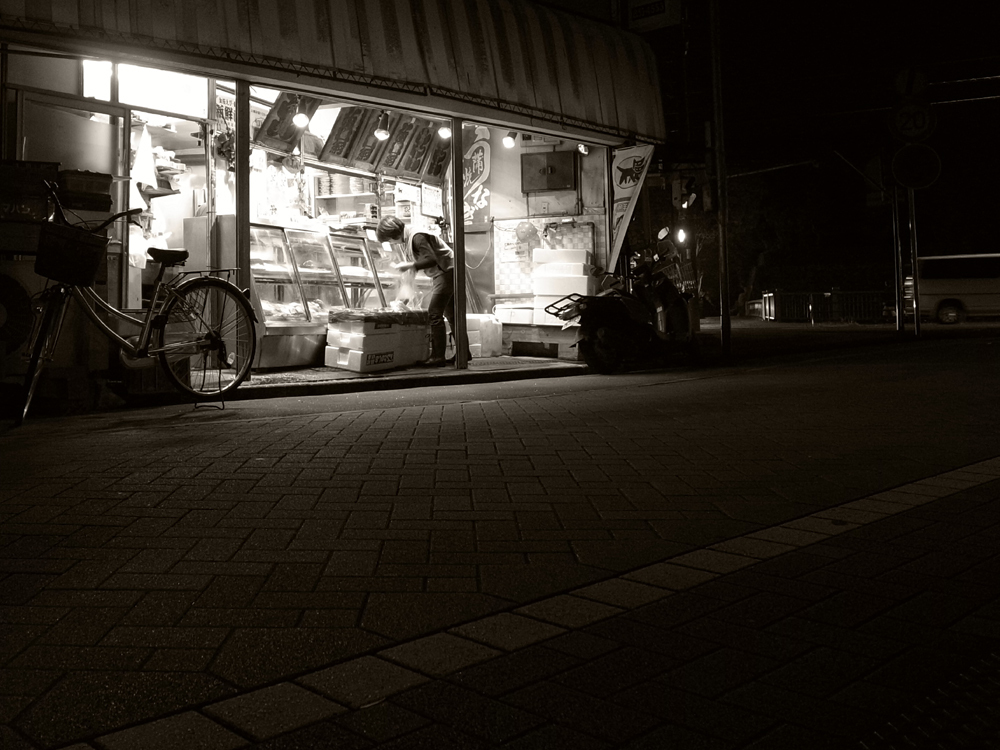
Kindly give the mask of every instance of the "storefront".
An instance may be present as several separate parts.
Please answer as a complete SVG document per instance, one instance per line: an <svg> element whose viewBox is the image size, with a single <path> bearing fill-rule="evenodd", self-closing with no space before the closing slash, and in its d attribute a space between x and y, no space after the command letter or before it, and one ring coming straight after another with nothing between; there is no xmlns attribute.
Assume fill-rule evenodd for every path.
<svg viewBox="0 0 1000 750"><path fill-rule="evenodd" d="M377 242L373 230L380 217L394 214L413 228L441 235L456 251L458 309L466 308L473 357L528 352L572 357L544 306L565 293L594 291L593 266L608 267L615 257L614 154L617 147L662 141L665 134L653 56L641 41L620 31L514 0L434 0L367 3L362 0L306 0L292 6L223 0L208 6L180 2L134 3L110 13L83 1L1 11L4 159L59 163L61 169L110 175L111 210L141 206L140 226L118 226L109 249L104 294L124 308L142 308L152 276L147 247L184 248L191 254L186 269L235 268L240 285L248 287L260 322L257 369L328 366L364 373L407 366L427 355L418 315L376 332L363 322L383 314L426 310L428 279L395 270L404 248ZM45 281L32 277L30 259L6 245L0 271L33 293ZM70 365L100 373L115 356L94 343L75 347ZM17 341L8 339L4 372L16 370Z"/></svg>

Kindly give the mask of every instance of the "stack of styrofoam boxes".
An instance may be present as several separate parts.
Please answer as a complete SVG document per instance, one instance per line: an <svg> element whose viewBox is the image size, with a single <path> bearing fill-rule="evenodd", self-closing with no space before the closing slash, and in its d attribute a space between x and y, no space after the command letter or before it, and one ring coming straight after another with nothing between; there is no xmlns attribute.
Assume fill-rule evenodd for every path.
<svg viewBox="0 0 1000 750"><path fill-rule="evenodd" d="M502 351L502 324L496 316L489 314L466 314L468 336L472 358L501 356Z"/></svg>
<svg viewBox="0 0 1000 750"><path fill-rule="evenodd" d="M325 365L362 373L374 372L408 366L427 359L429 355L429 332L426 322L412 322L397 315L393 320L376 314L359 317L339 317L334 311L328 324Z"/></svg>
<svg viewBox="0 0 1000 750"><path fill-rule="evenodd" d="M534 297L532 322L536 325L563 325L564 321L546 312L545 308L567 295L574 293L585 295L595 294L596 288L596 280L589 272L591 261L591 250L585 249L561 248L557 249L543 248L534 248L531 259L535 265L532 271L532 282Z"/></svg>
<svg viewBox="0 0 1000 750"><path fill-rule="evenodd" d="M497 318L501 323L512 324L531 324L533 321L533 303L529 300L522 302L509 302L499 303L495 305L494 311Z"/></svg>

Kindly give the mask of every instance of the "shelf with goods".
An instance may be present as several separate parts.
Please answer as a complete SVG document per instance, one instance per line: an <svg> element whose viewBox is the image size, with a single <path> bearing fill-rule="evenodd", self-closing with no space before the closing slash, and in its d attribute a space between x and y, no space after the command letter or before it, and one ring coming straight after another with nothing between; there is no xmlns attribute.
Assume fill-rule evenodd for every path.
<svg viewBox="0 0 1000 750"><path fill-rule="evenodd" d="M376 177L355 175L339 172L324 171L312 176L313 212L315 216L327 215L346 221L353 221L361 220L375 222L379 219L378 181Z"/></svg>

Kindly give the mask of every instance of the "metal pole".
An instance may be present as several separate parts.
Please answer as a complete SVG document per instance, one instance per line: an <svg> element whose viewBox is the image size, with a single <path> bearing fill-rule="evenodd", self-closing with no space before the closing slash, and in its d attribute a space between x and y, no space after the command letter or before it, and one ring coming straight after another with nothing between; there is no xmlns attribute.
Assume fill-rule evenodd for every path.
<svg viewBox="0 0 1000 750"><path fill-rule="evenodd" d="M250 173L251 137L250 86L248 80L236 79L235 144L236 161L235 166L236 198L236 236L235 261L237 268L237 284L243 289L248 288L253 283L250 274ZM219 265L224 267L231 261L227 256L231 249L219 247L217 251L220 257Z"/></svg>
<svg viewBox="0 0 1000 750"><path fill-rule="evenodd" d="M465 223L464 214L463 164L464 160L463 145L463 122L461 118L452 118L451 124L452 134L452 191L453 195L452 218L452 233L454 257L454 332L455 361L457 369L468 369L468 351L459 343L467 340L466 325L466 274L464 229Z"/></svg>
<svg viewBox="0 0 1000 750"><path fill-rule="evenodd" d="M892 192L892 213L894 248L893 254L895 277L894 285L895 289L896 331L902 335L905 330L905 301L904 297L902 248L899 215L899 201L898 188L894 186Z"/></svg>
<svg viewBox="0 0 1000 750"><path fill-rule="evenodd" d="M714 144L718 201L719 259L719 289L721 350L723 359L729 359L731 351L731 331L727 236L728 214L728 203L723 124L721 69L721 40L719 14L719 0L711 0L710 5L711 44L713 91L714 127L715 133Z"/></svg>
<svg viewBox="0 0 1000 750"><path fill-rule="evenodd" d="M913 295L914 327L915 338L920 338L920 317L919 294L919 274L916 223L914 194L914 188L908 188L911 263Z"/></svg>

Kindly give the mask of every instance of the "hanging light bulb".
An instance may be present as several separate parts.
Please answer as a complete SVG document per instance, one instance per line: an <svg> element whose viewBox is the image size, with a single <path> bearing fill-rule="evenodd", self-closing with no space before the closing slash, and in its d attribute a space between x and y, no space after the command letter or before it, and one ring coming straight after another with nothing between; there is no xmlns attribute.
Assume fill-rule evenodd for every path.
<svg viewBox="0 0 1000 750"><path fill-rule="evenodd" d="M452 131L450 127L446 124L442 124L438 130L438 135L443 139L449 139L452 135Z"/></svg>
<svg viewBox="0 0 1000 750"><path fill-rule="evenodd" d="M507 148L514 148L515 142L517 135L517 131L510 131L502 140L503 145Z"/></svg>
<svg viewBox="0 0 1000 750"><path fill-rule="evenodd" d="M294 125L299 128L304 128L309 124L310 119L307 113L303 110L303 106L301 98L298 95L294 96L294 101L296 112L292 119Z"/></svg>
<svg viewBox="0 0 1000 750"><path fill-rule="evenodd" d="M374 132L375 137L380 140L386 140L390 137L389 124L389 117L387 112L383 110L379 118L377 126Z"/></svg>
<svg viewBox="0 0 1000 750"><path fill-rule="evenodd" d="M583 155L589 155L589 146L583 143L579 143L577 147L578 151Z"/></svg>

